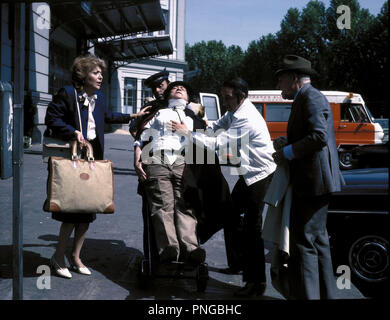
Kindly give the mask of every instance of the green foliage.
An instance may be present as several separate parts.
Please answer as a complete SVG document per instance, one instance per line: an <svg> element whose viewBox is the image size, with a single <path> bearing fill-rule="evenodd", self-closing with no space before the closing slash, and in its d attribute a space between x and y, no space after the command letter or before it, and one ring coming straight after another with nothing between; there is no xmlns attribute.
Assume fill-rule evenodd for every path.
<svg viewBox="0 0 390 320"><path fill-rule="evenodd" d="M198 74L188 80L188 81L196 90L217 93L224 80L231 76L239 75L241 70L240 69L244 55L244 54L240 46L231 46L227 48L221 41L211 41L205 42L203 41L190 46L186 43L186 59L188 63L189 70L193 70L198 71Z"/></svg>
<svg viewBox="0 0 390 320"><path fill-rule="evenodd" d="M385 71L388 67L389 46L388 37L388 1L385 2L380 12L376 17L370 14L368 10L361 8L358 0L331 0L327 9L322 1L312 0L301 11L296 8L290 8L281 22L279 31L274 34L269 34L251 42L244 53L239 46L231 46L227 48L221 41L213 41L196 43L192 46L186 45L186 58L189 70L198 70L197 74L188 80L197 90L217 93L223 81L230 76L240 75L248 82L250 89L274 89L276 84L274 74L285 54L297 54L310 60L314 69L319 73L318 77L313 79L314 85L323 90L337 90L352 91L361 93L366 101L387 101ZM347 5L351 11L351 29L338 30L337 25L337 20L340 16L336 9L341 5Z"/></svg>

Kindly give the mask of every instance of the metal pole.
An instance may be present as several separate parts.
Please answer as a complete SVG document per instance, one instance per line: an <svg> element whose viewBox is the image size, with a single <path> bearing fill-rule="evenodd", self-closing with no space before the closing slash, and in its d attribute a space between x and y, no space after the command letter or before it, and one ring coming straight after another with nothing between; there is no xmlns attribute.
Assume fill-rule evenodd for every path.
<svg viewBox="0 0 390 320"><path fill-rule="evenodd" d="M13 300L23 300L23 213L22 209L23 189L23 105L19 104L14 104L13 114L14 112L13 131L13 166Z"/></svg>
<svg viewBox="0 0 390 320"><path fill-rule="evenodd" d="M14 85L13 126L13 144L12 148L13 164L13 300L23 300L23 213L22 209L23 189L23 159L24 153L23 144L24 122L23 115L24 81L24 65L25 21L25 3L9 4L14 6L14 26L10 25L9 28L13 28L14 32L13 44L12 48L13 52L13 81Z"/></svg>

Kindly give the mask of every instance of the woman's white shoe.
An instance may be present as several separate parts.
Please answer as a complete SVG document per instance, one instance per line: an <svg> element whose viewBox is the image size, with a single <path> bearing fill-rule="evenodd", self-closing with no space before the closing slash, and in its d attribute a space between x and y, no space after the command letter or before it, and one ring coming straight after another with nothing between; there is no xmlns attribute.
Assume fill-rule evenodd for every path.
<svg viewBox="0 0 390 320"><path fill-rule="evenodd" d="M91 275L91 274L90 270L86 267L78 267L75 262L72 256L71 261L71 266L73 270L81 274L86 275Z"/></svg>
<svg viewBox="0 0 390 320"><path fill-rule="evenodd" d="M61 268L57 262L54 258L54 255L50 260L50 264L55 271L57 275L68 279L72 278L72 276L68 269L69 268Z"/></svg>
<svg viewBox="0 0 390 320"><path fill-rule="evenodd" d="M86 275L91 275L91 274L90 270L86 267L79 268L76 266L72 266L73 270L74 270L81 274Z"/></svg>

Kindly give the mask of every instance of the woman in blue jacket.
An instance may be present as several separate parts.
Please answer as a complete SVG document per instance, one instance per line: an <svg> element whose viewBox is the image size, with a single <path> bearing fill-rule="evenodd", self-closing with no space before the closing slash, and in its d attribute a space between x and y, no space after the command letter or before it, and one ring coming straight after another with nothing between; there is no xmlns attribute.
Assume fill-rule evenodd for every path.
<svg viewBox="0 0 390 320"><path fill-rule="evenodd" d="M60 89L48 106L45 119L47 130L44 134L66 140L77 140L82 146L86 140L92 144L95 160L103 160L104 148L104 123L128 123L131 119L148 113L146 108L136 114L124 114L110 111L107 107L104 98L100 90L103 78L103 73L106 68L104 61L92 55L76 57L72 67L72 85ZM67 242L73 230L75 231L72 254L70 261L72 269L82 274L91 275L90 270L80 261L80 252L90 223L96 219L96 214L64 214L60 212L52 214L52 218L62 222L60 229L58 244L55 252L50 261L57 275L67 278L72 278L71 274L67 268L64 259ZM76 99L79 105L82 128L80 128Z"/></svg>

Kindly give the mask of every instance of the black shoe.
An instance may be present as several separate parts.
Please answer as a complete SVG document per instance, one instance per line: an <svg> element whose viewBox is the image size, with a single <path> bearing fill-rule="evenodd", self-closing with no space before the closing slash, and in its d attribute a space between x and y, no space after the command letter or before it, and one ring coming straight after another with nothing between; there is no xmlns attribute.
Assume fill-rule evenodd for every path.
<svg viewBox="0 0 390 320"><path fill-rule="evenodd" d="M177 261L178 255L178 249L175 247L171 245L168 245L163 251L160 255L159 259L161 263L165 263L175 261Z"/></svg>
<svg viewBox="0 0 390 320"><path fill-rule="evenodd" d="M219 269L218 273L219 272L224 274L233 275L239 275L243 273L242 269L238 268L234 268L228 267L229 268Z"/></svg>
<svg viewBox="0 0 390 320"><path fill-rule="evenodd" d="M190 252L189 255L189 259L188 257L189 262L193 263L200 264L204 262L206 257L206 253L204 249L200 247L197 247L197 248Z"/></svg>
<svg viewBox="0 0 390 320"><path fill-rule="evenodd" d="M234 295L238 297L250 297L259 296L263 295L266 289L266 284L265 282L261 283L253 283L248 282L246 285L235 292Z"/></svg>

